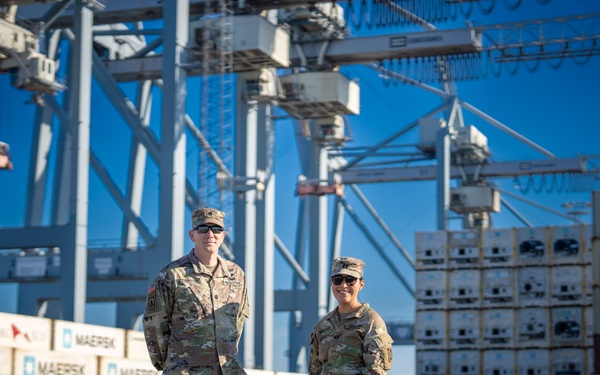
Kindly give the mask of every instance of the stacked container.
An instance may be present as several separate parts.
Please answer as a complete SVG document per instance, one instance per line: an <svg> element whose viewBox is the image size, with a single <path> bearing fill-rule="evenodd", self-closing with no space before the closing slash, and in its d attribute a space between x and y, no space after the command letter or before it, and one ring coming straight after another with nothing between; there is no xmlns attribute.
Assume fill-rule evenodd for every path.
<svg viewBox="0 0 600 375"><path fill-rule="evenodd" d="M415 329L415 343L417 350L417 373L424 375L445 375L449 373L449 355L448 351L449 343L448 306L449 301L448 244L447 231L436 231L432 232L416 232L416 262L417 276L416 290L417 306Z"/></svg>
<svg viewBox="0 0 600 375"><path fill-rule="evenodd" d="M529 375L558 374L581 375L593 373L593 345L591 228L585 224L571 226L449 231L445 232L416 233L417 271L417 320L416 325L417 375L435 375L476 374Z"/></svg>

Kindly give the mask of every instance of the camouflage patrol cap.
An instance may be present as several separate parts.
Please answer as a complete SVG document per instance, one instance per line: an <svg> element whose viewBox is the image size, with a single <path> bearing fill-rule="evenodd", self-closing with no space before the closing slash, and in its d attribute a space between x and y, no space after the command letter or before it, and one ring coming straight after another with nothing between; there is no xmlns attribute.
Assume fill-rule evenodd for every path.
<svg viewBox="0 0 600 375"><path fill-rule="evenodd" d="M355 258L347 257L339 257L334 259L332 265L332 269L331 276L339 275L340 274L352 276L359 278L362 278L363 274L363 270L365 263L359 259Z"/></svg>
<svg viewBox="0 0 600 375"><path fill-rule="evenodd" d="M221 211L211 208L200 208L194 210L192 214L192 225L194 229L201 225L208 224L214 224L224 228L224 218L225 214Z"/></svg>

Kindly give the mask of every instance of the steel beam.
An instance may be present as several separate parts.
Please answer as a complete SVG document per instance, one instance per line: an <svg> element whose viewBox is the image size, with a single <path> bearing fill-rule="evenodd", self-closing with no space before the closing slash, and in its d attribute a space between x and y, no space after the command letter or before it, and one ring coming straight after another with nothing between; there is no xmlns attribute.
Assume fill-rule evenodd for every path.
<svg viewBox="0 0 600 375"><path fill-rule="evenodd" d="M94 25L130 22L133 20L138 21L144 21L164 18L163 1L151 0L138 0L134 1L114 0L103 0L104 9L98 10L94 12ZM44 4L40 4L40 0L0 0L0 6L13 5L21 5L18 10L19 17L35 22L43 20L47 12L50 11L53 5L51 0L44 1ZM246 0L247 9L277 9L282 8L307 6L320 1L280 0ZM68 28L73 26L73 8L69 7L54 21L53 25L57 28ZM189 0L189 13L190 17L204 15L204 7L208 0Z"/></svg>
<svg viewBox="0 0 600 375"><path fill-rule="evenodd" d="M337 66L346 65L364 64L386 59L393 59L451 54L474 53L478 51L480 47L479 36L470 29L457 29L437 31L366 37L357 37L331 41L324 58L326 62ZM161 78L163 59L162 55L154 55L137 58L106 61L105 65L117 81L122 82ZM318 60L320 52L320 46L305 42L302 47L307 61ZM188 76L202 75L202 67L198 64L187 64L186 69ZM303 63L296 49L290 49L291 67L299 67ZM247 71L246 65L236 65L234 60L233 72Z"/></svg>
<svg viewBox="0 0 600 375"><path fill-rule="evenodd" d="M533 175L563 173L580 173L588 171L583 158L573 158L569 159L556 159L521 161L491 163L482 166L478 176L485 177L508 177L524 175ZM387 182L418 181L435 180L437 176L437 166L432 165L430 166L423 166L392 168L354 169L337 172L334 173L340 178L335 180L343 184L353 184ZM450 179L456 179L461 178L462 174L457 166L453 166L450 171ZM461 166L465 174L474 174L479 166L470 164L469 166Z"/></svg>

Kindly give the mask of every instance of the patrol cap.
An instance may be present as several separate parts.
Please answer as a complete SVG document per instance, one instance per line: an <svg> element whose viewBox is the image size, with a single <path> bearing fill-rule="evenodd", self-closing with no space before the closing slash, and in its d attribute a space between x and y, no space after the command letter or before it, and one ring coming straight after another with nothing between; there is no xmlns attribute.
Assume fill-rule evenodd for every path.
<svg viewBox="0 0 600 375"><path fill-rule="evenodd" d="M365 263L359 259L350 257L339 257L334 259L332 265L332 269L331 276L340 275L340 274L352 276L359 278L362 278L363 274L363 270Z"/></svg>
<svg viewBox="0 0 600 375"><path fill-rule="evenodd" d="M225 214L221 211L211 208L198 208L193 211L192 216L192 225L194 229L201 225L208 224L214 224L219 226L223 228L225 227L224 222L224 218Z"/></svg>

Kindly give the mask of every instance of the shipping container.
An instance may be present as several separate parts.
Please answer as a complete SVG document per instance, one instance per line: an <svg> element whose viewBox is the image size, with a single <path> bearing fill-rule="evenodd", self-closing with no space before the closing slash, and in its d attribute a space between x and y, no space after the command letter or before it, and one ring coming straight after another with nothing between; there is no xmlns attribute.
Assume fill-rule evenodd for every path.
<svg viewBox="0 0 600 375"><path fill-rule="evenodd" d="M509 267L513 266L515 255L515 230L513 227L508 229L502 229L486 230L482 232L482 263L483 267Z"/></svg>
<svg viewBox="0 0 600 375"><path fill-rule="evenodd" d="M548 240L548 227L537 227L531 228L517 228L516 233L517 251L516 264L521 265L534 265L538 266L543 265L548 265L549 261Z"/></svg>
<svg viewBox="0 0 600 375"><path fill-rule="evenodd" d="M461 230L448 232L448 245L449 249L448 262L448 268L478 268L480 265L480 234L479 230Z"/></svg>
<svg viewBox="0 0 600 375"><path fill-rule="evenodd" d="M126 332L126 340L125 357L128 358L133 359L150 360L145 340L144 334L142 331L128 330Z"/></svg>
<svg viewBox="0 0 600 375"><path fill-rule="evenodd" d="M13 348L0 347L0 375L13 375Z"/></svg>
<svg viewBox="0 0 600 375"><path fill-rule="evenodd" d="M583 279L584 290L583 305L591 305L593 302L593 266L590 264L584 266L584 281Z"/></svg>
<svg viewBox="0 0 600 375"><path fill-rule="evenodd" d="M459 350L450 352L450 375L480 375L481 365L480 352L477 350Z"/></svg>
<svg viewBox="0 0 600 375"><path fill-rule="evenodd" d="M483 375L514 375L516 366L516 358L514 350L485 350L483 353L483 361L482 365L483 369Z"/></svg>
<svg viewBox="0 0 600 375"><path fill-rule="evenodd" d="M583 257L585 265L591 265L593 256L593 243L592 238L593 230L591 225L584 225L583 232L583 240L584 244L582 246L584 250Z"/></svg>
<svg viewBox="0 0 600 375"><path fill-rule="evenodd" d="M427 271L417 271L416 275L417 283L416 287L417 305L417 309L444 309L448 307L447 295L446 294L448 282L448 276L446 271L429 270Z"/></svg>
<svg viewBox="0 0 600 375"><path fill-rule="evenodd" d="M585 328L583 324L583 311L582 307L553 307L551 310L552 332L552 345L556 347L565 346L583 346L584 340Z"/></svg>
<svg viewBox="0 0 600 375"><path fill-rule="evenodd" d="M522 349L535 347L546 348L550 346L550 341L551 337L550 330L551 325L550 314L550 310L547 308L535 308L530 308L516 309L517 318L516 323L516 331L517 348Z"/></svg>
<svg viewBox="0 0 600 375"><path fill-rule="evenodd" d="M516 318L514 309L492 309L481 311L482 330L483 344L482 348L500 348L511 349L515 347L515 320Z"/></svg>
<svg viewBox="0 0 600 375"><path fill-rule="evenodd" d="M586 374L595 374L596 372L594 368L594 348L587 348L586 351Z"/></svg>
<svg viewBox="0 0 600 375"><path fill-rule="evenodd" d="M24 349L38 350L50 350L52 339L52 323L51 319L23 315L4 313L0 313L0 347L8 347Z"/></svg>
<svg viewBox="0 0 600 375"><path fill-rule="evenodd" d="M416 258L416 266L417 270L426 269L446 269L448 265L447 231L434 231L432 232L417 232L415 236Z"/></svg>
<svg viewBox="0 0 600 375"><path fill-rule="evenodd" d="M447 320L447 311L417 311L416 316L416 334L415 338L417 350L432 350L447 349L448 345Z"/></svg>
<svg viewBox="0 0 600 375"><path fill-rule="evenodd" d="M526 349L517 351L517 374L522 375L545 375L550 374L550 366L549 351L545 349Z"/></svg>
<svg viewBox="0 0 600 375"><path fill-rule="evenodd" d="M50 375L69 374L86 375L98 375L98 364L97 357L90 355L84 355L52 351L34 350L36 351L28 350L16 349L14 353L14 375Z"/></svg>
<svg viewBox="0 0 600 375"><path fill-rule="evenodd" d="M125 357L125 329L56 320L54 322L54 333L53 350L59 352L63 352L101 356L120 357Z"/></svg>
<svg viewBox="0 0 600 375"><path fill-rule="evenodd" d="M581 223L580 225L558 226L550 227L550 247L551 251L550 260L553 265L566 264L574 264L581 265L584 261L584 255L585 251L584 244L584 227Z"/></svg>
<svg viewBox="0 0 600 375"><path fill-rule="evenodd" d="M448 352L444 351L417 351L416 356L417 364L416 362L417 371L417 375L446 375L448 368Z"/></svg>
<svg viewBox="0 0 600 375"><path fill-rule="evenodd" d="M549 306L549 267L525 267L517 269L517 307L538 306Z"/></svg>
<svg viewBox="0 0 600 375"><path fill-rule="evenodd" d="M581 265L574 265L572 266L557 266L551 268L551 304L555 306L558 305L584 305L584 267Z"/></svg>
<svg viewBox="0 0 600 375"><path fill-rule="evenodd" d="M593 313L594 315L594 310L593 306L583 307L583 317L584 321L583 326L585 327L584 340L584 346L593 346L594 344L593 335L594 337L594 320Z"/></svg>
<svg viewBox="0 0 600 375"><path fill-rule="evenodd" d="M562 348L552 350L551 353L552 375L587 375L585 372L585 350L582 348Z"/></svg>
<svg viewBox="0 0 600 375"><path fill-rule="evenodd" d="M163 371L157 371L154 367L149 359L145 361L144 360L140 360L124 358L100 357L99 375L135 374L136 375L160 375Z"/></svg>
<svg viewBox="0 0 600 375"><path fill-rule="evenodd" d="M450 272L450 278L449 309L459 308L468 309L481 307L481 294L480 271L477 269L459 269Z"/></svg>
<svg viewBox="0 0 600 375"><path fill-rule="evenodd" d="M482 269L483 295L482 307L513 307L515 303L514 273L513 269L507 268L494 268L490 269Z"/></svg>
<svg viewBox="0 0 600 375"><path fill-rule="evenodd" d="M480 327L480 315L479 310L457 310L453 311L449 311L449 350L460 349L477 349L481 346L480 338L481 334Z"/></svg>

